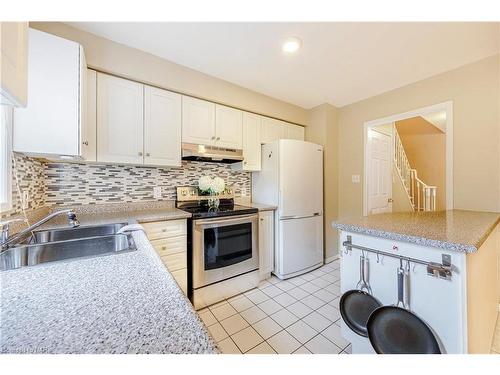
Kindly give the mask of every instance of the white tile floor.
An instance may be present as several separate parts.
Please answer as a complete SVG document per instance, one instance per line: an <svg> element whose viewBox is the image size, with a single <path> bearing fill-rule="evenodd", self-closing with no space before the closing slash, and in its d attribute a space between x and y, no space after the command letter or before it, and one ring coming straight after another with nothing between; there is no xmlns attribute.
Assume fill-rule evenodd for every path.
<svg viewBox="0 0 500 375"><path fill-rule="evenodd" d="M318 269L303 275L284 281L274 277L261 283L258 288L203 309L199 313L222 352L227 354L234 353L265 354L284 353L304 354L313 353L350 354L350 344L340 335L340 314L338 307L340 294L339 261L334 261Z"/></svg>

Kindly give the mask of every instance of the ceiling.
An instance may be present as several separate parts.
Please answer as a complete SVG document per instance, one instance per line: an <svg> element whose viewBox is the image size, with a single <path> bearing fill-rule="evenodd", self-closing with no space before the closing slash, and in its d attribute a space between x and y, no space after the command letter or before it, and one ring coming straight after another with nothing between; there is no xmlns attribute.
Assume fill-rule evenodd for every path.
<svg viewBox="0 0 500 375"><path fill-rule="evenodd" d="M76 22L69 25L90 32L250 89L297 105L307 109L323 103L328 103L340 107L397 88L498 53L500 32L498 23L227 23L170 23ZM295 55L285 55L281 50L282 41L291 36L299 37L304 44Z"/></svg>

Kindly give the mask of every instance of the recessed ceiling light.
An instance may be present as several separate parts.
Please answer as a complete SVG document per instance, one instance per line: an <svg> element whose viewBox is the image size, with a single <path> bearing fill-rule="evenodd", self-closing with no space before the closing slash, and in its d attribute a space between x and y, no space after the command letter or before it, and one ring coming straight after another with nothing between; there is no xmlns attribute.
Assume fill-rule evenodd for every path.
<svg viewBox="0 0 500 375"><path fill-rule="evenodd" d="M287 53L293 53L300 49L302 42L299 38L295 37L291 37L287 39L286 39L282 46L282 50Z"/></svg>

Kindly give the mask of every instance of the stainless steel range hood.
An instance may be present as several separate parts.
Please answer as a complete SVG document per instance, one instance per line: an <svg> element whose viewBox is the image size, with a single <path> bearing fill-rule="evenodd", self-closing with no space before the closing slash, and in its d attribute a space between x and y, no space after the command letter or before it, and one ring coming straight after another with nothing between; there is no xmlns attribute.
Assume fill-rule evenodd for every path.
<svg viewBox="0 0 500 375"><path fill-rule="evenodd" d="M182 143L182 160L203 161L207 162L230 163L235 163L240 162L244 159L242 150L231 149L205 145L197 144L186 143Z"/></svg>

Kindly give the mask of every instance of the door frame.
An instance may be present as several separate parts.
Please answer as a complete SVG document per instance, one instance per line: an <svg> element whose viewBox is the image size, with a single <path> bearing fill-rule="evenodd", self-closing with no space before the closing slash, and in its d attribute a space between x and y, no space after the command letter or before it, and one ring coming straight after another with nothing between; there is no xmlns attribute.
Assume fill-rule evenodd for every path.
<svg viewBox="0 0 500 375"><path fill-rule="evenodd" d="M365 122L364 125L364 140L363 151L364 155L363 198L363 216L368 216L368 159L369 155L367 151L368 143L368 130L374 127L399 121L440 111L445 111L446 115L445 147L446 159L446 165L445 169L446 179L446 210L453 209L454 205L453 186L453 101L450 100L445 102L385 117Z"/></svg>

